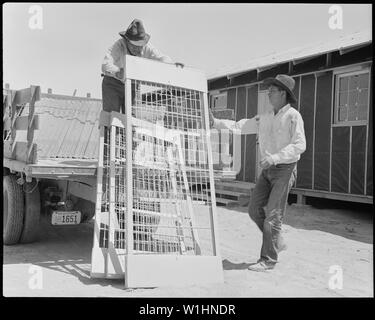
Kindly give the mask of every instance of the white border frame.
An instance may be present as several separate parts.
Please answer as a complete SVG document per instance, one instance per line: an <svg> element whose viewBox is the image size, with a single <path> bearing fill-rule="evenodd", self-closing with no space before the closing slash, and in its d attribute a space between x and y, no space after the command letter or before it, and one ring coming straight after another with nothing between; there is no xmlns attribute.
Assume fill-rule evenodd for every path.
<svg viewBox="0 0 375 320"><path fill-rule="evenodd" d="M366 137L365 156L365 164L364 183L364 194L367 195L367 171L368 159L367 161L368 155L368 145L369 127L370 127L368 122L366 130ZM370 99L372 84L372 80L371 76L372 72L372 64L369 68L370 73L369 82L369 87L368 96L369 106L367 115L368 121L369 123L370 119L370 108L374 107L370 104Z"/></svg>

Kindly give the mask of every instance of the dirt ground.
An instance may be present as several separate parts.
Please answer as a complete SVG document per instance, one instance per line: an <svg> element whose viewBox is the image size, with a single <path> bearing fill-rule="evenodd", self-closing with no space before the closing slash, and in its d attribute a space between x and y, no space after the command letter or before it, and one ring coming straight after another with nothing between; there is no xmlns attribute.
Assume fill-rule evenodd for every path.
<svg viewBox="0 0 375 320"><path fill-rule="evenodd" d="M93 233L93 221L78 226L54 227L44 221L41 239L35 243L26 245L4 246L3 283L3 292L5 296L94 297L323 297L373 297L373 219L372 207L340 202L321 201L317 204L304 206L288 205L283 232L289 249L280 254L280 260L275 269L264 273L260 273L247 270L247 266L258 259L261 243L261 234L254 223L248 217L246 207L226 208L218 207L218 220L220 231L220 244L225 283L210 285L199 285L187 287L166 287L162 288L125 290L123 280L90 279L90 264ZM338 274L337 267L342 269L342 287L330 288L331 277ZM34 285L36 270L42 270L42 282L40 287Z"/></svg>

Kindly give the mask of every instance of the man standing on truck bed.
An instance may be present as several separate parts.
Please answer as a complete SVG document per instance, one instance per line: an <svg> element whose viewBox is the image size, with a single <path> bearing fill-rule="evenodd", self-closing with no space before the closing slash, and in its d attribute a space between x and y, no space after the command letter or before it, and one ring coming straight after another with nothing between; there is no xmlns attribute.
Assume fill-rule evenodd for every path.
<svg viewBox="0 0 375 320"><path fill-rule="evenodd" d="M102 92L103 110L108 112L115 111L125 113L124 106L124 85L123 81L124 75L124 58L126 54L152 59L167 63L173 63L171 57L164 55L149 43L150 35L145 32L144 26L141 20L135 19L129 26L126 31L119 32L121 39L117 40L108 50L104 58L102 65L102 74L103 78L102 85ZM184 66L180 63L176 63L176 66Z"/></svg>

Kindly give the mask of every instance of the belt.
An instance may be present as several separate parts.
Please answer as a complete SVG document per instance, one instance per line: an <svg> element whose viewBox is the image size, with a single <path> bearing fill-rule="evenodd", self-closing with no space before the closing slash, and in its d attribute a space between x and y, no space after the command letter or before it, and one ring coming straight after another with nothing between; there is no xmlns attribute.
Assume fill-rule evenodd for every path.
<svg viewBox="0 0 375 320"><path fill-rule="evenodd" d="M101 73L101 77L105 77L117 80L118 81L123 83L124 82L114 76L109 74Z"/></svg>

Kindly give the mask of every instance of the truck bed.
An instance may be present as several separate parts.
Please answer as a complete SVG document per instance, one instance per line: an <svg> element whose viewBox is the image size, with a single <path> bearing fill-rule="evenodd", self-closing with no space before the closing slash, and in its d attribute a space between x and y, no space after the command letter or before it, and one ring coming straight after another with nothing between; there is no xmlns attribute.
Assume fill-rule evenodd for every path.
<svg viewBox="0 0 375 320"><path fill-rule="evenodd" d="M77 159L61 159L57 158L41 159L35 164L27 164L21 161L12 159L4 158L4 166L12 170L25 173L28 176L36 178L62 178L71 179L83 177L94 177L96 174L97 164L97 160Z"/></svg>
<svg viewBox="0 0 375 320"><path fill-rule="evenodd" d="M93 176L96 174L99 133L99 117L102 106L102 100L96 99L50 94L44 94L42 93L39 100L35 102L35 114L38 118L38 126L33 135L33 141L36 145L36 155L34 163L27 163L23 161L26 148L27 135L27 131L23 130L17 130L15 140L16 144L16 148L11 157L7 140L4 141L4 166L12 170L24 172L33 177L50 177L62 176L66 177L77 176ZM25 117L29 116L29 108L26 107L21 111L20 116Z"/></svg>

